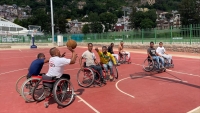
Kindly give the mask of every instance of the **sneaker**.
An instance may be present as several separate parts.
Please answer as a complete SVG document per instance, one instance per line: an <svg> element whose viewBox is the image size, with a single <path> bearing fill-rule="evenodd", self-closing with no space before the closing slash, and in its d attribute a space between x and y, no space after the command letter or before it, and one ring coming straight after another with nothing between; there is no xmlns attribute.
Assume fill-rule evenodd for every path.
<svg viewBox="0 0 200 113"><path fill-rule="evenodd" d="M108 75L110 74L106 75L106 80L109 80L110 75Z"/></svg>
<svg viewBox="0 0 200 113"><path fill-rule="evenodd" d="M117 63L117 66L120 66L120 63Z"/></svg>
<svg viewBox="0 0 200 113"><path fill-rule="evenodd" d="M106 81L107 80L103 79L100 81L104 84L106 84Z"/></svg>

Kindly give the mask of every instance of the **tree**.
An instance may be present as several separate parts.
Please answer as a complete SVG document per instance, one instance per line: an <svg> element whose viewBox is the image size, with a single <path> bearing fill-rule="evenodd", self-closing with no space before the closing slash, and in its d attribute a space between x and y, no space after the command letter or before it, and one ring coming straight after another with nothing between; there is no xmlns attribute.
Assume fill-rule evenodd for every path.
<svg viewBox="0 0 200 113"><path fill-rule="evenodd" d="M181 19L182 25L197 24L199 24L200 22L200 4L199 0L183 0L180 5L179 10L181 17Z"/></svg>
<svg viewBox="0 0 200 113"><path fill-rule="evenodd" d="M130 22L131 27L135 28L136 29L140 29L151 28L155 28L156 26L156 19L157 17L155 9L154 11L153 9L146 12L138 11L137 13L135 8L134 10L133 8L133 11L130 16L130 19L131 23Z"/></svg>
<svg viewBox="0 0 200 113"><path fill-rule="evenodd" d="M91 32L94 33L102 33L103 32L103 28L102 24L98 22L95 22L90 24Z"/></svg>
<svg viewBox="0 0 200 113"><path fill-rule="evenodd" d="M88 24L85 24L84 26L83 24L82 33L86 34L90 32L90 29Z"/></svg>
<svg viewBox="0 0 200 113"><path fill-rule="evenodd" d="M112 28L109 27L113 25L117 22L117 16L115 14L107 12L103 13L102 12L99 16L100 20L105 26L106 27L105 32L109 31L107 30Z"/></svg>

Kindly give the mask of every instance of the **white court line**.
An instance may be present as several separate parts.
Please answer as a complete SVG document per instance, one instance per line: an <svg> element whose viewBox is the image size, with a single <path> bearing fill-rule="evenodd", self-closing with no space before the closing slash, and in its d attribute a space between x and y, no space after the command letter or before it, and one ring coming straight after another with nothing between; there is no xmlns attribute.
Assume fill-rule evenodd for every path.
<svg viewBox="0 0 200 113"><path fill-rule="evenodd" d="M94 111L96 112L94 113L101 113L96 109L83 99L79 96L77 94L76 97L77 97L81 100L78 102L82 101L84 103L90 108Z"/></svg>
<svg viewBox="0 0 200 113"><path fill-rule="evenodd" d="M96 109L83 99L79 96L77 94L76 96L90 108L97 113L101 113ZM0 75L1 75L14 72L24 70L29 68L23 68L21 69L15 70L3 73L0 73ZM72 70L76 70L81 68L74 68L72 69L67 69L63 71ZM44 64L44 66L45 66L45 65ZM79 100L79 102L80 102L80 101Z"/></svg>
<svg viewBox="0 0 200 113"><path fill-rule="evenodd" d="M19 50L21 52L22 52L20 48Z"/></svg>
<svg viewBox="0 0 200 113"><path fill-rule="evenodd" d="M175 71L167 69L167 71L175 72L176 73L188 75L193 76L200 77L199 75L197 75L186 73Z"/></svg>
<svg viewBox="0 0 200 113"><path fill-rule="evenodd" d="M14 57L4 58L0 58L1 59L8 59L19 58L28 57L32 57L37 58L37 55L34 56L33 54L32 56L28 56L18 57ZM65 56L69 57L70 56L72 55L65 54ZM52 56L48 55L44 55L49 58Z"/></svg>
<svg viewBox="0 0 200 113"><path fill-rule="evenodd" d="M200 106L196 108L186 113L200 113Z"/></svg>
<svg viewBox="0 0 200 113"><path fill-rule="evenodd" d="M200 75L191 74L182 72L170 70L168 69L165 70L170 71L176 73L183 74L191 76L200 77ZM136 65L142 66L144 65L134 63L130 63Z"/></svg>
<svg viewBox="0 0 200 113"><path fill-rule="evenodd" d="M29 68L23 68L21 69L15 70L2 73L0 73L0 75L6 74L19 71L24 70Z"/></svg>
<svg viewBox="0 0 200 113"><path fill-rule="evenodd" d="M122 93L126 95L132 97L130 98L135 98L135 97L123 91L118 88L118 83L122 81L130 78L131 77L126 77L128 78L124 78L118 81L115 85L115 86L117 89L118 90Z"/></svg>

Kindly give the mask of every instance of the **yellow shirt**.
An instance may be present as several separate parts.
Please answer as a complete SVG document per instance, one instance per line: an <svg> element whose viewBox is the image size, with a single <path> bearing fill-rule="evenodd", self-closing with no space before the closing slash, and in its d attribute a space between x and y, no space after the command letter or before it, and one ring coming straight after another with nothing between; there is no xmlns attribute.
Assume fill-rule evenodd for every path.
<svg viewBox="0 0 200 113"><path fill-rule="evenodd" d="M103 54L103 53L99 51L98 54L100 58L100 62L104 64L107 64L111 59L116 66L116 62L115 59L111 53L107 52L107 54Z"/></svg>

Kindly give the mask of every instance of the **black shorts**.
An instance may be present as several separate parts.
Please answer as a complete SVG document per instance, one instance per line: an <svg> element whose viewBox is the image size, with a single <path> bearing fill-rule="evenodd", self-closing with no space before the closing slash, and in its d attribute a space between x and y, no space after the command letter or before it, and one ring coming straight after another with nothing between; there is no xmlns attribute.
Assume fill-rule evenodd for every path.
<svg viewBox="0 0 200 113"><path fill-rule="evenodd" d="M47 80L52 81L50 80L55 80L55 81L59 79L59 78L53 77L50 77L46 75L42 75L42 80ZM46 87L48 87L52 89L55 82L45 82L42 84ZM70 75L68 74L63 74L60 78L66 78L66 79L70 80Z"/></svg>

